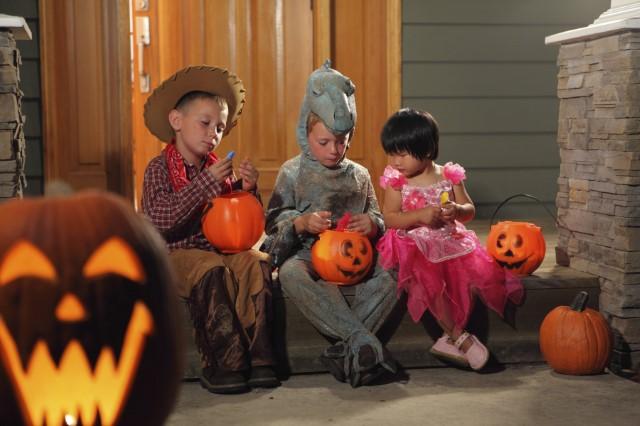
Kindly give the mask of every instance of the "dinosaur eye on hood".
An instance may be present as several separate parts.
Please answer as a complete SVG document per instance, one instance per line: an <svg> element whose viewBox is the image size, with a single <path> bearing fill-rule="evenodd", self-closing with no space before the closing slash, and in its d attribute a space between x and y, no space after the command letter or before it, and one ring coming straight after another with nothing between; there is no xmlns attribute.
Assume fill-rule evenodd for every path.
<svg viewBox="0 0 640 426"><path fill-rule="evenodd" d="M345 93L347 96L351 96L355 91L355 86L351 79L347 79L345 82L345 90L344 88Z"/></svg>

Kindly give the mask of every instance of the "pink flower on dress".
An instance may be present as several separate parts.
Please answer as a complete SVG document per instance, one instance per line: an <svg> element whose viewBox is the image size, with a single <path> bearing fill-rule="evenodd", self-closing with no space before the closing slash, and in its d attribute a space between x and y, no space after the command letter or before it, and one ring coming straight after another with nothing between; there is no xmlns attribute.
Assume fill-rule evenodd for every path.
<svg viewBox="0 0 640 426"><path fill-rule="evenodd" d="M395 189L400 189L407 183L407 179L397 170L390 166L387 166L384 171L379 181L380 186L385 189L389 186Z"/></svg>
<svg viewBox="0 0 640 426"><path fill-rule="evenodd" d="M450 181L454 184L458 184L466 178L465 169L460 165L456 163L455 164L451 162L447 162L444 166L443 174L444 178Z"/></svg>
<svg viewBox="0 0 640 426"><path fill-rule="evenodd" d="M406 206L406 210L414 210L422 208L426 206L426 200L423 194L418 190L413 189L407 195L403 204Z"/></svg>

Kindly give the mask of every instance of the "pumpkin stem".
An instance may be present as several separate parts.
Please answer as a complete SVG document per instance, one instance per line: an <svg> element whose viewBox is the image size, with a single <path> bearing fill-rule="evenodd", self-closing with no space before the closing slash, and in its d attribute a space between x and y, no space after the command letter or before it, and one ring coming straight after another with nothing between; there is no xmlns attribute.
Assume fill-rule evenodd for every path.
<svg viewBox="0 0 640 426"><path fill-rule="evenodd" d="M581 312L584 310L589 297L588 293L585 291L581 291L581 292L577 294L570 307L572 310L576 311Z"/></svg>

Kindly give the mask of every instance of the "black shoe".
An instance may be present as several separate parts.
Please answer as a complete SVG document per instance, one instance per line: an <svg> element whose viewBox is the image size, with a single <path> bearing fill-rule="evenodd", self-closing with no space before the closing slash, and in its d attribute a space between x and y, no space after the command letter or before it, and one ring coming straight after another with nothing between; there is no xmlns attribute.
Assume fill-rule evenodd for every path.
<svg viewBox="0 0 640 426"><path fill-rule="evenodd" d="M200 379L201 386L210 392L220 394L235 394L248 392L250 389L246 381L245 376L242 372L226 371L220 370L216 371L213 367L205 367L202 371L202 375Z"/></svg>
<svg viewBox="0 0 640 426"><path fill-rule="evenodd" d="M273 370L271 366L259 366L252 368L250 377L248 381L248 385L253 388L259 387L262 388L273 388L277 387L281 385L281 383Z"/></svg>
<svg viewBox="0 0 640 426"><path fill-rule="evenodd" d="M377 364L376 359L376 355L374 350L371 346L367 344L360 347L358 353L358 360L361 370L367 370L371 369Z"/></svg>
<svg viewBox="0 0 640 426"><path fill-rule="evenodd" d="M344 357L345 349L344 344L341 342L325 349L325 351L319 357L321 363L334 377L334 378L340 382L346 382L347 378L344 369Z"/></svg>
<svg viewBox="0 0 640 426"><path fill-rule="evenodd" d="M346 382L346 376L344 370L344 357L332 358L322 354L319 359L322 365L332 374L334 378L340 382Z"/></svg>
<svg viewBox="0 0 640 426"><path fill-rule="evenodd" d="M365 386L373 384L382 376L388 371L382 366L378 364L371 368L367 370L360 373L360 381L354 386L353 382L351 387Z"/></svg>
<svg viewBox="0 0 640 426"><path fill-rule="evenodd" d="M350 379L350 383L353 388L372 384L387 372L387 371L395 374L397 371L397 365L387 350L383 348L383 354L384 358L380 363L376 363L376 357L375 352L370 345L364 345L359 349L358 358L361 370L358 372L352 372Z"/></svg>

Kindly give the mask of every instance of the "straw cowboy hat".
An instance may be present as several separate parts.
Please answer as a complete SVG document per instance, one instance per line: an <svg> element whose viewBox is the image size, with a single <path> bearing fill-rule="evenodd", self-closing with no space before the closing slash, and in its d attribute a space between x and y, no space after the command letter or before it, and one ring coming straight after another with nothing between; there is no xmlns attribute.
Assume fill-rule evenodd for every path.
<svg viewBox="0 0 640 426"><path fill-rule="evenodd" d="M147 100L144 107L144 116L145 124L150 131L163 142L170 142L174 136L174 131L169 122L169 112L174 109L178 101L186 94L193 91L201 91L221 96L226 99L229 111L225 135L234 127L242 111L245 99L245 90L241 80L234 74L223 68L207 66L191 66L180 70L166 80L154 90Z"/></svg>

